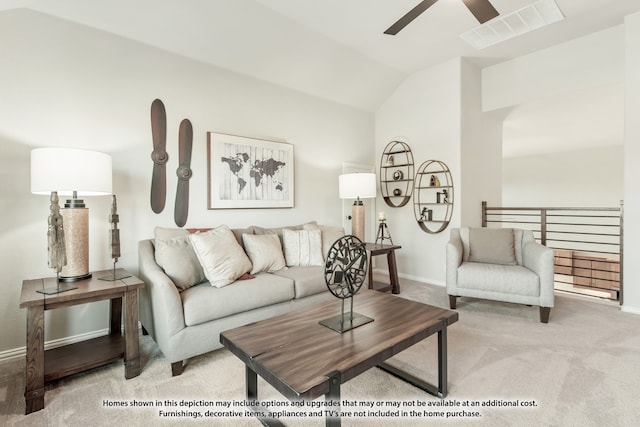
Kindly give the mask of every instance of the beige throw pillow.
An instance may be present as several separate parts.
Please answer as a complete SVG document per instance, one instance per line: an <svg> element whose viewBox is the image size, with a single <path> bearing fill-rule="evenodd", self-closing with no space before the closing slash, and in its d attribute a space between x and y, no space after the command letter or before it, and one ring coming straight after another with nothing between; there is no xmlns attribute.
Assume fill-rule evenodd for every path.
<svg viewBox="0 0 640 427"><path fill-rule="evenodd" d="M245 250L252 264L251 274L256 274L264 271L268 272L272 272L280 270L286 267L285 261L282 248L279 237L275 234L253 235L255 234L243 234L242 237Z"/></svg>
<svg viewBox="0 0 640 427"><path fill-rule="evenodd" d="M507 265L517 265L515 254L513 229L509 228L500 229L484 228L469 228L469 262L476 262Z"/></svg>
<svg viewBox="0 0 640 427"><path fill-rule="evenodd" d="M321 232L319 229L315 230L301 230L295 231L283 229L284 254L287 266L322 266L324 263L322 252L322 245Z"/></svg>
<svg viewBox="0 0 640 427"><path fill-rule="evenodd" d="M320 225L312 223L303 225L303 230L310 230L319 229L321 232L322 245L322 249L323 259L325 259L331 247L335 241L344 236L345 232L343 227L335 226Z"/></svg>
<svg viewBox="0 0 640 427"><path fill-rule="evenodd" d="M213 286L220 288L232 283L245 273L249 272L252 267L251 262L229 228L225 224L206 232L191 234L189 238L206 277Z"/></svg>
<svg viewBox="0 0 640 427"><path fill-rule="evenodd" d="M165 272L174 283L177 288L182 291L202 282L205 280L204 272L198 260L187 235L181 235L183 236L166 239L156 237L155 242L155 258L156 262Z"/></svg>

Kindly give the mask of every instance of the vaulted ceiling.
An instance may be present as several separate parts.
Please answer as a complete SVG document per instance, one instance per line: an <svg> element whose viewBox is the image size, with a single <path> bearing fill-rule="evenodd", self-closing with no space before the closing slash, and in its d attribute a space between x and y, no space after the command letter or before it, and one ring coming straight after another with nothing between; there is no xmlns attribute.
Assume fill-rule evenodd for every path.
<svg viewBox="0 0 640 427"><path fill-rule="evenodd" d="M488 63L511 58L622 23L625 15L640 10L640 3L636 0L556 0L566 20L482 50L476 50L461 40L460 34L480 25L461 0L440 0L423 13L396 36L383 34L384 30L420 2L415 0L87 0L2 0L0 10L24 7L116 34L204 62L334 101L371 111L375 110L397 84L411 73L459 56L473 57ZM490 0L502 16L535 2L537 0Z"/></svg>
<svg viewBox="0 0 640 427"><path fill-rule="evenodd" d="M371 112L375 111L401 82L412 73L457 57L471 57L481 65L488 65L526 54L623 23L625 16L640 10L640 0L555 0L566 19L548 26L481 50L476 50L460 38L461 34L480 25L461 0L439 0L395 36L382 34L388 27L418 4L419 0L82 0L0 0L0 13L18 8L23 8L110 33L196 60L315 96ZM516 109L505 122L505 155L531 154L526 141L536 138L538 150L565 147L557 141L588 141L595 146L605 140L622 142L622 90L616 87L615 93L605 92L571 98L564 112L571 111L571 118L554 126L545 126L554 116L548 112L563 108L558 100L552 100L553 105L538 104ZM502 17L538 0L490 0ZM598 130L569 123L596 123L589 116L598 115Z"/></svg>

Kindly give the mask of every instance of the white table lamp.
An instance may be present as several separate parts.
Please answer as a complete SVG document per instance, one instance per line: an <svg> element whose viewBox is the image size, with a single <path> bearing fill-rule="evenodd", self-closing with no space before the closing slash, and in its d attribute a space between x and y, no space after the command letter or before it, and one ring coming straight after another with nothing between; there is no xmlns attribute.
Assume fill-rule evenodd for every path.
<svg viewBox="0 0 640 427"><path fill-rule="evenodd" d="M60 281L71 282L91 277L89 270L89 216L83 200L77 197L88 196L109 195L112 191L112 160L110 155L98 152L78 149L62 148L39 148L31 151L31 193L49 195L52 191L57 191L58 195L70 197L60 211L63 218L67 263L60 273Z"/></svg>
<svg viewBox="0 0 640 427"><path fill-rule="evenodd" d="M350 174L344 174L339 176L339 197L342 199L356 199L352 207L352 234L364 242L365 238L365 211L363 203L360 199L367 198L376 198L376 175L373 173L352 173Z"/></svg>

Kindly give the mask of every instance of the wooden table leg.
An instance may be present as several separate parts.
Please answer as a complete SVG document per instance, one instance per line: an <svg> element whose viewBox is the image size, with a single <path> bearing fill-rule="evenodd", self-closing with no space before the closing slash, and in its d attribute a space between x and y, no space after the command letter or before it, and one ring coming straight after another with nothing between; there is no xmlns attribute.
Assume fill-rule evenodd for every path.
<svg viewBox="0 0 640 427"><path fill-rule="evenodd" d="M44 306L39 305L28 308L27 317L26 361L25 409L25 414L29 414L44 408L44 396L45 392L44 385Z"/></svg>
<svg viewBox="0 0 640 427"><path fill-rule="evenodd" d="M110 300L110 335L119 335L123 332L121 331L122 323L122 298L114 298Z"/></svg>
<svg viewBox="0 0 640 427"><path fill-rule="evenodd" d="M373 289L373 280L372 269L373 257L372 253L369 257L368 266L368 289Z"/></svg>
<svg viewBox="0 0 640 427"><path fill-rule="evenodd" d="M124 298L124 310L125 326L124 330L125 342L125 378L128 379L138 376L141 370L139 350L138 323L138 314L137 289L125 291Z"/></svg>
<svg viewBox="0 0 640 427"><path fill-rule="evenodd" d="M389 274L392 292L394 294L400 294L400 287L397 270L395 255L395 250L390 250L387 255Z"/></svg>

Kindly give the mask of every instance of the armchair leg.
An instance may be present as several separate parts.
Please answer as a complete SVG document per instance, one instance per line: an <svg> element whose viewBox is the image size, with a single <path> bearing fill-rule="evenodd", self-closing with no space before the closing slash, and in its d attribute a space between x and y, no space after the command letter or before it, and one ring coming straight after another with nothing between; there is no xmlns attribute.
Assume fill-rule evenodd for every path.
<svg viewBox="0 0 640 427"><path fill-rule="evenodd" d="M548 323L550 314L550 307L540 307L540 322L543 323Z"/></svg>
<svg viewBox="0 0 640 427"><path fill-rule="evenodd" d="M182 374L184 370L184 366L183 361L177 361L179 362L175 362L171 363L172 376L178 376Z"/></svg>
<svg viewBox="0 0 640 427"><path fill-rule="evenodd" d="M449 295L449 301L450 309L456 309L457 301L457 297L454 295Z"/></svg>

